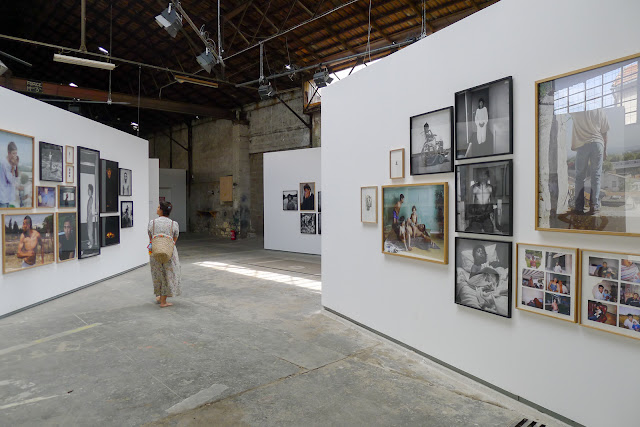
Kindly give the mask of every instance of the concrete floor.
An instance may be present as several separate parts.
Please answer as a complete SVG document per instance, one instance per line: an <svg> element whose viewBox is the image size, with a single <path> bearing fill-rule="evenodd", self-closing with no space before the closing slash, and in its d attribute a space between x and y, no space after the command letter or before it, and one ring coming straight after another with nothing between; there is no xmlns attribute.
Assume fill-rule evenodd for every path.
<svg viewBox="0 0 640 427"><path fill-rule="evenodd" d="M320 257L262 250L262 240L232 241L182 237L178 245L183 271L183 296L174 299L175 306L163 310L155 303L148 266L7 318L0 320L0 426L71 426L104 425L113 426L306 425L366 426L379 425L465 426L514 426L525 417L553 427L564 424L325 312L321 308Z"/></svg>

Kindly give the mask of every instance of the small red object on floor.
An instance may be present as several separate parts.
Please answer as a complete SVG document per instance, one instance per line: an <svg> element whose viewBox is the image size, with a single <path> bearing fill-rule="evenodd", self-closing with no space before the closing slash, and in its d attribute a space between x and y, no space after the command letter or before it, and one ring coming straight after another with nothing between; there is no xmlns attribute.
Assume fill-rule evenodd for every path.
<svg viewBox="0 0 640 427"><path fill-rule="evenodd" d="M231 240L236 240L236 232L235 230L231 230L230 232Z"/></svg>

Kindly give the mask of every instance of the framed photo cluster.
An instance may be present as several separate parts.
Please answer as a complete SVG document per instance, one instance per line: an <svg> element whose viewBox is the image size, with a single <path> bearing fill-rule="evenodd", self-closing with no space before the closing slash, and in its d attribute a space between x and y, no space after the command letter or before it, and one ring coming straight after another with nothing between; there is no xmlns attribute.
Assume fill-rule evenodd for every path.
<svg viewBox="0 0 640 427"><path fill-rule="evenodd" d="M321 234L321 191L316 191L315 182L301 182L298 190L284 190L282 194L283 206L283 211L300 211L300 234Z"/></svg>

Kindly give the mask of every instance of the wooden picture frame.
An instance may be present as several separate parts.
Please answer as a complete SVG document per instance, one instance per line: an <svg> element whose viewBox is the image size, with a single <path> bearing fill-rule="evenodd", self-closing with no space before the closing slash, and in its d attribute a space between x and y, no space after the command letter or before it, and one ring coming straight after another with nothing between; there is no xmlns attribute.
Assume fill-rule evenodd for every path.
<svg viewBox="0 0 640 427"><path fill-rule="evenodd" d="M378 186L370 186L368 187L361 187L361 222L364 223L377 224L378 220Z"/></svg>
<svg viewBox="0 0 640 427"><path fill-rule="evenodd" d="M34 183L35 141L33 136L0 129L0 149L7 153L10 144L12 143L16 146L15 159L17 163L17 167L14 185L14 189L11 193L11 197L6 200L0 200L0 210L30 209L34 207L35 189ZM19 186L23 189L18 188Z"/></svg>
<svg viewBox="0 0 640 427"><path fill-rule="evenodd" d="M58 182L63 182L64 163L63 154L63 146L57 145L42 141L39 141L39 177L41 181Z"/></svg>
<svg viewBox="0 0 640 427"><path fill-rule="evenodd" d="M454 129L453 122L455 109L451 106L410 117L410 175L421 175L453 172L454 140Z"/></svg>
<svg viewBox="0 0 640 427"><path fill-rule="evenodd" d="M448 183L444 182L434 183L394 185L382 186L382 227L381 250L386 255L393 255L442 264L448 264ZM416 207L415 227L411 226L413 236L406 237L406 233L402 229L404 223L405 231L413 212L412 206ZM401 240L404 233L405 239Z"/></svg>
<svg viewBox="0 0 640 427"><path fill-rule="evenodd" d="M391 150L389 156L389 163L390 179L400 179L405 177L405 148Z"/></svg>
<svg viewBox="0 0 640 427"><path fill-rule="evenodd" d="M56 237L56 258L58 263L61 263L77 259L78 252L77 249L77 233L78 225L76 212L57 212L56 217L57 230ZM72 227L68 237L65 228L65 224L68 219L71 223ZM73 247L73 251L69 250Z"/></svg>
<svg viewBox="0 0 640 427"><path fill-rule="evenodd" d="M579 260L577 248L573 248L545 245L521 243L516 244L516 308L522 310L570 322L575 324L578 318Z"/></svg>
<svg viewBox="0 0 640 427"><path fill-rule="evenodd" d="M55 263L56 257L54 252L55 244L55 240L53 231L55 227L55 217L54 212L39 213L3 214L2 219L3 226L2 233L2 264L2 268L3 274L11 273L50 264ZM33 260L28 257L18 258L18 254L20 237L24 232L22 227L27 216L31 222L31 232L39 233L40 237L39 242L34 249L35 253Z"/></svg>
<svg viewBox="0 0 640 427"><path fill-rule="evenodd" d="M52 186L36 186L36 199L35 197L36 204L36 208L56 208L56 201L57 203L56 194L56 187Z"/></svg>
<svg viewBox="0 0 640 427"><path fill-rule="evenodd" d="M77 190L75 186L70 186L58 185L58 209L75 209L77 206Z"/></svg>
<svg viewBox="0 0 640 427"><path fill-rule="evenodd" d="M65 145L65 165L68 164L74 165L74 146Z"/></svg>
<svg viewBox="0 0 640 427"><path fill-rule="evenodd" d="M65 183L69 184L73 184L74 182L74 166L72 165L66 165L65 168Z"/></svg>

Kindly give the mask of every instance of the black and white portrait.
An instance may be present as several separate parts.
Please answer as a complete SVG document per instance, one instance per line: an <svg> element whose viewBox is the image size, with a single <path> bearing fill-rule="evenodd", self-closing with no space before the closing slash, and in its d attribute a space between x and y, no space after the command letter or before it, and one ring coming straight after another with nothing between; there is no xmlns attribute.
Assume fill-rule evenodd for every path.
<svg viewBox="0 0 640 427"><path fill-rule="evenodd" d="M78 193L78 215L80 223L78 231L79 235L78 241L79 247L79 259L100 255L100 248L99 231L100 227L99 218L100 204L99 195L100 187L99 183L100 157L99 151L81 147L77 147L78 171L78 185L77 189Z"/></svg>
<svg viewBox="0 0 640 427"><path fill-rule="evenodd" d="M283 210L298 210L298 190L284 190L283 193Z"/></svg>
<svg viewBox="0 0 640 427"><path fill-rule="evenodd" d="M456 129L456 159L464 159L512 153L512 78L508 77L456 93L455 97Z"/></svg>
<svg viewBox="0 0 640 427"><path fill-rule="evenodd" d="M453 171L453 157L452 153L453 135L453 106L419 115L410 118L410 175L418 175Z"/></svg>
<svg viewBox="0 0 640 427"><path fill-rule="evenodd" d="M119 244L120 242L120 226L119 221L120 217L116 215L117 216L109 216L101 217L101 228L102 232L101 237L101 246L104 247Z"/></svg>
<svg viewBox="0 0 640 427"><path fill-rule="evenodd" d="M58 188L58 207L63 209L72 208L76 208L76 187L72 186L64 186L60 185Z"/></svg>
<svg viewBox="0 0 640 427"><path fill-rule="evenodd" d="M51 144L46 142L40 141L39 145L40 161L40 180L44 181L63 182L63 147L58 145Z"/></svg>
<svg viewBox="0 0 640 427"><path fill-rule="evenodd" d="M469 164L456 166L456 231L473 233L499 235L512 235L512 160Z"/></svg>
<svg viewBox="0 0 640 427"><path fill-rule="evenodd" d="M119 169L118 166L118 162L102 159L101 160L101 177L100 186L101 184L100 201L101 213L112 213L118 211L118 183L119 179L118 174Z"/></svg>
<svg viewBox="0 0 640 427"><path fill-rule="evenodd" d="M133 201L122 201L120 206L121 212L121 228L128 228L133 227Z"/></svg>
<svg viewBox="0 0 640 427"><path fill-rule="evenodd" d="M303 234L316 234L316 213L300 213L300 232Z"/></svg>
<svg viewBox="0 0 640 427"><path fill-rule="evenodd" d="M119 171L119 184L120 190L119 192L120 196L132 196L132 171L128 169L124 169L120 168Z"/></svg>
<svg viewBox="0 0 640 427"><path fill-rule="evenodd" d="M463 238L456 238L455 253L456 260L455 303L505 317L511 317L511 308L512 286L510 268L511 270L511 242L504 242Z"/></svg>
<svg viewBox="0 0 640 427"><path fill-rule="evenodd" d="M318 222L318 233L320 236L321 232L321 215L322 214L318 213L318 218L317 216Z"/></svg>
<svg viewBox="0 0 640 427"><path fill-rule="evenodd" d="M315 201L315 182L305 182L299 184L300 192L302 198L300 201L300 211L314 211L316 206Z"/></svg>

